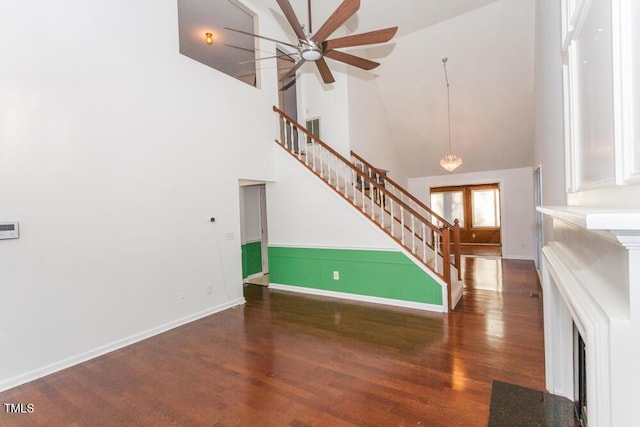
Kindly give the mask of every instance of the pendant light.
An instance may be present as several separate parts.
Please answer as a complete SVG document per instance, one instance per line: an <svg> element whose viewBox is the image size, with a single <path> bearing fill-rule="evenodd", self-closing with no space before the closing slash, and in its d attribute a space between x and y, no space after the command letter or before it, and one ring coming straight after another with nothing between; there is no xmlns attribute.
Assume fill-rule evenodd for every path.
<svg viewBox="0 0 640 427"><path fill-rule="evenodd" d="M463 162L461 158L452 153L451 146L451 131L450 108L450 104L449 83L446 66L447 57L442 59L444 71L447 90L447 103L448 125L448 151L446 155L440 160L440 166L448 172L450 173L454 171L461 166Z"/></svg>

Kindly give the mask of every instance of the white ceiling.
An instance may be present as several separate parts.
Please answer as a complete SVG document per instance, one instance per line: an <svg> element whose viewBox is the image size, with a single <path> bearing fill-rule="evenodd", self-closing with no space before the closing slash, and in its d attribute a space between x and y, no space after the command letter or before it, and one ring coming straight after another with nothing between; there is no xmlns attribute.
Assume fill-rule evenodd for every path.
<svg viewBox="0 0 640 427"><path fill-rule="evenodd" d="M255 63L241 63L253 59L256 45L254 38L223 29L228 27L254 33L251 11L238 0L178 0L180 52L204 64L245 81L252 83L255 70ZM404 0L400 1L380 0L362 0L360 9L335 35L366 31L393 26L400 26L396 37L406 34L478 8L497 0ZM312 5L312 13L314 32L341 3L341 0L313 0ZM295 37L275 0L267 0L272 4L268 7L285 34L289 34L291 38L282 41L296 43ZM308 0L290 0L301 23L308 27ZM215 41L213 45L204 44L204 35L207 31L215 35ZM271 56L272 52L259 52L258 57ZM274 38L275 34L260 34Z"/></svg>
<svg viewBox="0 0 640 427"><path fill-rule="evenodd" d="M401 36L471 11L498 0L361 0L361 6L358 12L348 21L346 25L349 32L362 32L394 26L400 27L396 36ZM330 15L341 2L340 0L312 0L312 14L314 30L318 28ZM302 24L307 24L307 0L290 0Z"/></svg>
<svg viewBox="0 0 640 427"><path fill-rule="evenodd" d="M442 62L442 57L448 57L447 66L450 84L451 122L451 149L462 158L464 163L458 172L472 172L532 166L534 127L534 0L501 0L476 10L396 39L394 49L382 60L375 80L381 94L396 148L404 168L403 176L415 177L446 174L439 166L439 159L448 151L446 86Z"/></svg>
<svg viewBox="0 0 640 427"><path fill-rule="evenodd" d="M373 59L379 58L382 65L371 74L381 94L397 152L405 170L398 175L411 177L443 174L437 162L447 150L446 90L441 59L447 55L451 90L452 149L465 161L460 173L531 166L533 132L533 118L534 0L362 0L360 11L332 36L369 31L397 25L399 32L388 46L357 50L357 54ZM236 20L236 10L223 7L230 0L179 0L181 49L194 49L207 56L212 48L201 43L205 28L213 28L213 32L224 35L226 43L245 47L248 51L234 49L223 51L217 60L227 63L235 75L251 73L254 68L250 63L242 71L232 70L237 63L252 57L251 49L255 44L251 37L231 34L220 29L225 26L253 31ZM313 27L316 31L342 0L312 0ZM274 0L263 0L273 4L267 6L290 43L296 39ZM301 23L308 23L307 0L290 0ZM272 52L259 52L259 56L271 56Z"/></svg>

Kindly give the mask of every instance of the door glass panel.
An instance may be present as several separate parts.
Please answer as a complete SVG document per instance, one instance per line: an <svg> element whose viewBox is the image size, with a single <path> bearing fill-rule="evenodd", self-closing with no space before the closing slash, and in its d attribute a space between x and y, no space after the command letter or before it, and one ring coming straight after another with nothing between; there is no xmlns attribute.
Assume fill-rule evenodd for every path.
<svg viewBox="0 0 640 427"><path fill-rule="evenodd" d="M499 189L484 189L482 190L472 190L472 219L473 227L500 227Z"/></svg>
<svg viewBox="0 0 640 427"><path fill-rule="evenodd" d="M448 221L448 222L453 223L455 219L458 219L461 227L464 227L464 204L463 191L453 191L449 192L435 192L431 194L431 209Z"/></svg>

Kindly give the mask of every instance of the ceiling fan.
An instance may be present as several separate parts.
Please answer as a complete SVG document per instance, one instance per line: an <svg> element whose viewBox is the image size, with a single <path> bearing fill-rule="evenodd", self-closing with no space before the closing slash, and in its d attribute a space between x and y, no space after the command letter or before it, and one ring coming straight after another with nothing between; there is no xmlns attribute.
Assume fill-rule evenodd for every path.
<svg viewBox="0 0 640 427"><path fill-rule="evenodd" d="M309 22L308 33L305 33L304 27L299 21L289 0L276 0L285 17L291 26L298 40L298 44L296 45L260 35L230 28L225 29L232 31L276 42L296 49L300 58L282 79L292 76L306 62L315 62L323 81L328 84L336 82L326 62L325 57L366 70L372 70L381 64L376 62L334 49L382 43L389 41L397 31L398 27L394 27L332 39L327 39L331 34L357 12L360 7L360 0L344 0L314 35L312 30L311 11L311 0L308 0ZM292 55L287 54L259 59L266 59Z"/></svg>

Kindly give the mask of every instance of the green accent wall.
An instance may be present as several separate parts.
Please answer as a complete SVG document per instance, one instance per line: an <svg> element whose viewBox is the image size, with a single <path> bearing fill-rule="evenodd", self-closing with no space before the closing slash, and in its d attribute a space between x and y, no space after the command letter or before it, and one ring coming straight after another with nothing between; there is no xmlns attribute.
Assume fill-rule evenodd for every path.
<svg viewBox="0 0 640 427"><path fill-rule="evenodd" d="M257 242L253 242L247 243L242 245L242 268L243 278L246 278L251 275L262 272L262 261L261 242L259 241Z"/></svg>
<svg viewBox="0 0 640 427"><path fill-rule="evenodd" d="M435 280L415 264L403 252L333 249L269 247L269 270L271 283L332 291L438 305L442 305L442 288ZM339 271L339 280L333 280L333 271Z"/></svg>

